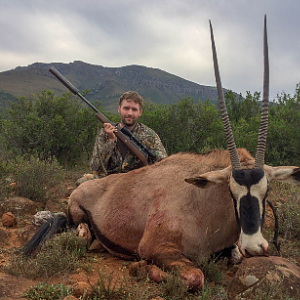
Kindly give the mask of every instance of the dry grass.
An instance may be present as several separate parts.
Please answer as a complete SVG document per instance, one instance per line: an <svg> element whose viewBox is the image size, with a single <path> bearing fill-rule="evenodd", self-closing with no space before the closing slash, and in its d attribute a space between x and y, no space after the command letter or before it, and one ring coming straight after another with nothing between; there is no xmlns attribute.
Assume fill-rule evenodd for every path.
<svg viewBox="0 0 300 300"><path fill-rule="evenodd" d="M55 239L47 241L45 245L34 255L29 257L21 254L16 254L12 257L10 262L6 267L6 272L16 276L22 276L28 278L47 278L66 273L71 273L75 271L80 264L80 258L84 257L86 252L86 242L81 238L70 233L62 233Z"/></svg>

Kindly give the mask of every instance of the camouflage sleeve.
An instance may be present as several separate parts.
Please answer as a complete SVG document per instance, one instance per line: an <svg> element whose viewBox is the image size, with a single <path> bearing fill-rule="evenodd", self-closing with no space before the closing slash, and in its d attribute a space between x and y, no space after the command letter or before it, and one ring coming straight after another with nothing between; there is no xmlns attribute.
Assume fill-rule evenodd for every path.
<svg viewBox="0 0 300 300"><path fill-rule="evenodd" d="M138 124L140 125L139 129L137 129L136 133L138 137L147 148L156 154L156 158L154 160L149 157L148 158L148 162L150 163L157 162L167 157L168 156L159 136L156 133L156 132L143 124Z"/></svg>
<svg viewBox="0 0 300 300"><path fill-rule="evenodd" d="M116 145L116 143L109 140L103 128L102 128L97 135L93 150L91 162L90 164L91 170L99 174L104 172L105 174L106 172L107 171L103 168L107 169L109 160L111 156Z"/></svg>
<svg viewBox="0 0 300 300"><path fill-rule="evenodd" d="M152 141L152 145L150 145L149 149L153 151L156 155L155 162L157 162L167 157L168 156L159 136L155 133L153 138Z"/></svg>

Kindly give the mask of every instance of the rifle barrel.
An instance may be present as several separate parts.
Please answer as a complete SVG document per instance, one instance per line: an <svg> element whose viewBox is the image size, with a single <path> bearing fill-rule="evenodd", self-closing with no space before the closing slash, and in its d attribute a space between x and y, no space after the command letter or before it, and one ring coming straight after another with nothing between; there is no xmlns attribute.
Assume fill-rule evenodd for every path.
<svg viewBox="0 0 300 300"><path fill-rule="evenodd" d="M52 66L49 70L53 75L75 95L80 97L86 104L96 112L96 117L103 123L109 123L114 126L116 125L109 120L100 112L84 97L80 94L78 89L71 84L58 70L53 67ZM126 147L135 155L138 157L145 166L148 165L147 159L146 158L143 152L139 149L137 145L129 139L119 130L115 133L115 134L117 138L121 140Z"/></svg>

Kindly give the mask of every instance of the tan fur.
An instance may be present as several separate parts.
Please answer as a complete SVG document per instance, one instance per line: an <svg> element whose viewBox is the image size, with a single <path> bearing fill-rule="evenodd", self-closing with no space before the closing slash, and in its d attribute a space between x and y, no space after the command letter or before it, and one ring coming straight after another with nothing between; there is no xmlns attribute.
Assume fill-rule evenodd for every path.
<svg viewBox="0 0 300 300"><path fill-rule="evenodd" d="M193 282L199 280L199 286L203 283L202 273L187 258L192 257L196 260L203 260L213 251L218 251L233 244L238 239L238 228L235 221L234 209L226 184L216 189L202 190L185 182L185 178L214 169L221 169L230 163L228 151L221 151L217 150L205 155L200 155L188 153L179 153L168 157L159 163L129 172L125 174L118 174L82 183L71 195L69 201L69 210L75 222L79 222L83 212L80 206L89 211L97 227L110 241L130 251L139 257L155 262L160 266L168 269L184 265L184 276ZM123 256L108 248L114 255ZM224 218L227 222L224 227Z"/></svg>
<svg viewBox="0 0 300 300"><path fill-rule="evenodd" d="M80 223L77 228L77 232L78 236L83 238L83 239L87 241L87 247L89 248L91 244L92 240L92 236L87 224L85 223Z"/></svg>
<svg viewBox="0 0 300 300"><path fill-rule="evenodd" d="M93 231L105 248L115 255L124 258L138 257L150 261L165 269L180 268L182 278L186 281L188 286L200 289L203 284L203 273L193 265L190 259L200 262L207 258L212 252L219 251L234 244L237 240L239 235L239 229L236 222L234 207L228 187L227 176L221 183L205 189L199 188L186 182L185 179L199 176L204 173L216 170L222 170L230 165L229 151L225 150L216 150L204 155L188 153L180 153L172 155L153 165L122 174L117 174L83 183L71 194L69 201L69 212L75 222L80 222L85 211L88 215ZM246 149L237 149L243 168L253 168L254 160Z"/></svg>

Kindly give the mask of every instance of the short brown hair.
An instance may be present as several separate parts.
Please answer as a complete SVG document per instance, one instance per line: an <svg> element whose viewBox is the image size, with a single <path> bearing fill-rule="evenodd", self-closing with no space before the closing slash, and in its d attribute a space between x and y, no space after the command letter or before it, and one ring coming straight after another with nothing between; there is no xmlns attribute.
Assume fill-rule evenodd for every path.
<svg viewBox="0 0 300 300"><path fill-rule="evenodd" d="M128 91L121 95L120 99L119 100L119 105L120 107L124 99L125 100L132 100L134 102L139 104L141 110L142 108L143 110L143 98L136 92L132 91Z"/></svg>

